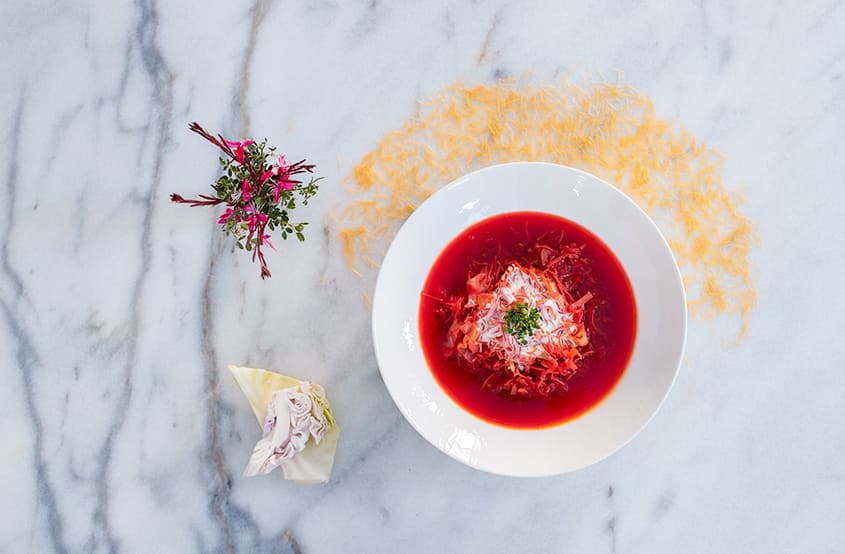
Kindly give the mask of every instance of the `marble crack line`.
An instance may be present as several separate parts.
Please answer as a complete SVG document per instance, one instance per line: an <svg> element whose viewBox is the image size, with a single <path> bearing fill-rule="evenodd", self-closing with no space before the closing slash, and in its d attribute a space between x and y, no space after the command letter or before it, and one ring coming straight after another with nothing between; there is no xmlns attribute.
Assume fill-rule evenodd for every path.
<svg viewBox="0 0 845 554"><path fill-rule="evenodd" d="M287 540L293 554L302 554L302 551L297 540L293 536L290 530L286 530L283 535Z"/></svg>
<svg viewBox="0 0 845 554"><path fill-rule="evenodd" d="M830 2L824 10L818 17L814 23L807 28L807 33L816 31L830 22L835 12L842 7L842 2Z"/></svg>
<svg viewBox="0 0 845 554"><path fill-rule="evenodd" d="M616 554L617 550L617 515L613 500L614 491L613 486L608 486L607 493L607 502L611 513L606 522L606 527L610 540L611 554Z"/></svg>
<svg viewBox="0 0 845 554"><path fill-rule="evenodd" d="M39 363L39 357L30 337L19 320L15 316L15 311L10 305L24 298L25 292L23 281L12 266L9 259L8 248L14 223L14 208L17 194L18 160L17 146L22 124L25 91L21 91L13 118L12 132L9 157L10 163L6 184L7 195L6 200L7 208L6 227L0 255L2 271L12 283L15 295L9 302L0 301L0 307L11 334L17 343L16 358L21 377L25 407L32 427L33 441L33 464L38 507L45 510L49 537L54 551L62 553L69 551L64 542L64 532L55 492L49 480L48 470L44 455L44 430L42 421L35 402L35 386L33 382L33 370Z"/></svg>
<svg viewBox="0 0 845 554"><path fill-rule="evenodd" d="M251 67L253 57L261 24L269 11L273 4L273 0L256 0L252 10L252 16L249 31L247 46L244 55L244 59L242 65L242 73L240 81L243 84L239 88L238 100L239 104L239 112L244 134L248 134L251 126L251 120L246 105L250 85Z"/></svg>
<svg viewBox="0 0 845 554"><path fill-rule="evenodd" d="M231 483L220 446L220 413L218 381L218 360L213 344L214 318L211 297L211 289L215 271L215 260L222 250L222 246L213 231L211 242L208 267L201 297L202 329L202 355L205 366L206 382L208 434L207 439L207 456L210 461L216 489L212 496L210 510L220 526L224 548L228 552L236 552L231 520L234 516L240 523L239 529L244 528L252 535L254 545L260 540L260 531L247 512L230 503ZM239 84L232 97L240 122L241 132L244 136L249 133L250 119L246 104L250 82L251 65L261 24L272 5L274 0L256 0L251 10L252 14Z"/></svg>
<svg viewBox="0 0 845 554"><path fill-rule="evenodd" d="M138 335L142 313L141 306L149 269L152 258L152 224L161 176L165 149L168 142L173 100L172 86L173 78L157 45L158 16L155 5L149 0L142 0L137 3L140 13L133 40L127 47L131 48L137 46L140 50L142 65L154 86L153 105L158 108L156 147L149 190L144 197L144 211L140 241L141 267L133 286L132 297L134 301L130 314L123 385L103 444L98 455L98 466L96 486L97 505L93 518L97 542L105 543L109 552L117 552L121 547L112 532L109 517L109 476L115 440L124 426L128 412L127 407L132 396L132 372L137 360ZM156 128L155 122L150 128Z"/></svg>
<svg viewBox="0 0 845 554"><path fill-rule="evenodd" d="M216 492L212 495L211 509L215 518L219 521L226 552L235 552L231 534L231 527L223 506L227 502L231 487L231 482L225 468L223 457L219 445L219 406L218 395L217 358L213 343L213 324L211 294L211 284L214 273L216 254L221 250L212 246L207 272L202 291L201 307L202 311L201 347L203 360L205 365L207 402L208 456L212 463L216 483ZM212 245L217 244L216 235L212 235Z"/></svg>
<svg viewBox="0 0 845 554"><path fill-rule="evenodd" d="M7 211L5 221L5 239L0 246L0 266L3 272L11 282L14 290L15 300L23 299L25 291L22 279L12 267L9 258L9 246L15 221L15 215L14 210L17 191L18 167L18 147L20 136L24 102L26 91L22 89L13 117L12 131L10 139L9 168L6 183L7 194L6 203Z"/></svg>
<svg viewBox="0 0 845 554"><path fill-rule="evenodd" d="M207 456L212 465L214 492L211 497L210 508L221 529L223 546L226 552L236 552L236 538L233 533L233 522L237 524L237 528L251 537L251 545L257 546L262 537L258 526L247 512L229 501L231 490L231 479L226 469L224 457L220 445L220 428L221 414L219 396L218 359L213 344L214 329L213 324L212 281L215 274L215 264L216 256L222 249L222 243L218 235L213 233L210 257L202 292L202 303L201 307L202 319L202 354L206 376L207 416Z"/></svg>
<svg viewBox="0 0 845 554"><path fill-rule="evenodd" d="M35 403L35 396L32 375L33 368L39 363L39 358L29 336L16 319L10 307L4 302L0 302L0 307L12 335L17 340L16 360L19 366L24 390L24 400L28 416L32 426L33 438L33 459L32 464L34 468L38 507L46 509L46 514L49 537L54 551L62 553L69 552L64 542L63 522L59 510L55 492L49 481L48 470L44 455L44 435L43 424Z"/></svg>
<svg viewBox="0 0 845 554"><path fill-rule="evenodd" d="M485 37L479 54L477 58L477 64L480 65L487 60L490 54L489 50L494 35L502 19L502 12L500 9L494 16Z"/></svg>

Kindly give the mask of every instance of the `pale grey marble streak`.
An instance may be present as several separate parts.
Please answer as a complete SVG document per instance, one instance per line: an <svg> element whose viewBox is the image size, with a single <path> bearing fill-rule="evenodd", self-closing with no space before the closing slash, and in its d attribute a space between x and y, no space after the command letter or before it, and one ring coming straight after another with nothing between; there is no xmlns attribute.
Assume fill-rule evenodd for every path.
<svg viewBox="0 0 845 554"><path fill-rule="evenodd" d="M4 383L0 390L0 551L7 552L481 552L841 552L845 547L845 421L842 417L845 235L841 221L845 180L845 6L840 2L798 2L764 5L704 2L684 6L659 3L461 2L361 2L153 3L36 2L5 6L0 43L3 220L0 226L0 346ZM412 113L417 101L455 81L484 82L532 71L539 80L616 70L655 100L657 108L727 154L725 176L745 191L764 243L755 255L761 298L748 338L736 347L723 342L722 322L692 322L686 364L663 410L632 444L599 465L556 479L514 480L477 473L443 456L417 436L394 408L377 373L361 293L373 286L348 275L324 215L348 197L340 182L358 158ZM308 156L327 178L319 198L305 213L314 222L305 245L288 243L270 257L273 279L261 284L255 267L216 234L213 214L168 204L169 192L196 193L216 176L211 149L185 129L193 118L228 134L268 136L292 156ZM327 486L298 487L276 479L244 479L240 475L258 431L251 414L224 369L231 362L278 368L325 383L344 429L333 479Z"/></svg>

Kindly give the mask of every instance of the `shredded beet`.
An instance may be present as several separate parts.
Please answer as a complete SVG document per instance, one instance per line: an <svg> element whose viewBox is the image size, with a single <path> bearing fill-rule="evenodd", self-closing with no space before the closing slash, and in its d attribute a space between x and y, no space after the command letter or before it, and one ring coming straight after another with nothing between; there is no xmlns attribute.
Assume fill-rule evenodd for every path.
<svg viewBox="0 0 845 554"><path fill-rule="evenodd" d="M448 331L443 346L445 357L476 376L482 388L498 394L524 398L547 397L567 393L569 380L578 372L583 358L596 355L600 336L595 308L602 302L594 296L592 268L589 260L582 255L584 245L563 242L562 235L544 237L522 251L523 255L505 260L498 257L488 262L471 264L466 280L466 295L441 298L438 313ZM506 332L504 317L510 306L517 302L536 307L541 313L541 325L524 343Z"/></svg>

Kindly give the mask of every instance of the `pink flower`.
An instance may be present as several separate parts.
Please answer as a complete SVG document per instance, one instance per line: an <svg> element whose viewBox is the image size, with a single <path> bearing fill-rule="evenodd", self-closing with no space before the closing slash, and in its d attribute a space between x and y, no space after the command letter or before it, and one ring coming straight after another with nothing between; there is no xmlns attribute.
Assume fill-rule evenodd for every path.
<svg viewBox="0 0 845 554"><path fill-rule="evenodd" d="M254 144L254 140L238 141L229 141L224 139L224 143L231 148L238 148L248 146Z"/></svg>
<svg viewBox="0 0 845 554"><path fill-rule="evenodd" d="M295 183L289 179L289 175L285 172L286 173L280 173L276 180L274 184L274 202L278 203L280 195L282 191L288 191L294 188Z"/></svg>
<svg viewBox="0 0 845 554"><path fill-rule="evenodd" d="M241 142L235 141L228 141L224 139L224 143L230 148L234 150L235 159L242 164L244 163L245 155L245 150L247 146L254 144L254 141L250 140L242 141Z"/></svg>
<svg viewBox="0 0 845 554"><path fill-rule="evenodd" d="M262 245L264 246L268 246L274 250L275 251L276 250L275 246L269 241L270 235L266 234L262 236Z"/></svg>
<svg viewBox="0 0 845 554"><path fill-rule="evenodd" d="M249 202L251 198L251 187L248 179L244 179L242 183L242 197L244 201Z"/></svg>
<svg viewBox="0 0 845 554"><path fill-rule="evenodd" d="M290 180L290 166L288 166L284 156L278 155L277 162L276 172L278 176L274 184L274 202L278 203L282 191L288 191L293 189L296 183Z"/></svg>
<svg viewBox="0 0 845 554"><path fill-rule="evenodd" d="M248 206L246 210L249 214L246 219L248 223L250 233L254 232L257 227L264 224L268 221L268 216L263 213L256 213L252 207Z"/></svg>
<svg viewBox="0 0 845 554"><path fill-rule="evenodd" d="M291 190L294 184L289 181L281 180L275 183L274 196L274 202L278 203L281 192L284 191Z"/></svg>
<svg viewBox="0 0 845 554"><path fill-rule="evenodd" d="M218 221L218 224L222 225L226 224L235 211L230 207L225 210L221 215Z"/></svg>
<svg viewBox="0 0 845 554"><path fill-rule="evenodd" d="M272 170L268 170L262 174L261 175L259 181L263 183L266 180L273 174Z"/></svg>

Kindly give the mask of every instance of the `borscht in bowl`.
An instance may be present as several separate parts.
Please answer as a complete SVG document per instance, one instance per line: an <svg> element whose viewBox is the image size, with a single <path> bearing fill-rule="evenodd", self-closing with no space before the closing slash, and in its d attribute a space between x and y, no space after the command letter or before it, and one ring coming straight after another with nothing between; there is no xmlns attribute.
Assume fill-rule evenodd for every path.
<svg viewBox="0 0 845 554"><path fill-rule="evenodd" d="M669 247L656 225L634 202L610 184L581 171L548 163L523 162L494 166L471 173L442 188L419 206L398 232L385 257L377 281L373 305L373 341L380 372L391 397L410 424L433 445L459 461L484 471L513 476L555 475L580 468L603 459L632 439L657 411L677 374L686 336L686 305L682 282Z"/></svg>
<svg viewBox="0 0 845 554"><path fill-rule="evenodd" d="M421 345L432 374L448 395L467 410L490 422L516 428L543 427L562 423L589 410L612 390L628 365L636 332L636 307L632 287L619 261L600 239L580 225L560 217L537 212L514 212L491 217L470 227L449 243L434 263L421 293L419 324Z"/></svg>

